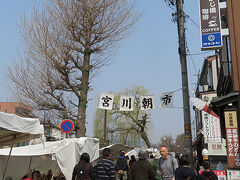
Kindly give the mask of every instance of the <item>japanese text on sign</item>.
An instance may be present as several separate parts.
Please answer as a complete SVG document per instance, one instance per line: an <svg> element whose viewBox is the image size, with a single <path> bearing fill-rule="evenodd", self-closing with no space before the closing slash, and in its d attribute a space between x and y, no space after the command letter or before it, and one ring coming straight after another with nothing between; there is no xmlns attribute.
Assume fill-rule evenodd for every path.
<svg viewBox="0 0 240 180"><path fill-rule="evenodd" d="M154 97L152 96L141 96L140 98L141 110L149 110L154 108Z"/></svg>
<svg viewBox="0 0 240 180"><path fill-rule="evenodd" d="M161 93L160 96L160 100L161 102L160 107L173 107L174 103L173 99L174 97L173 98L173 93L169 92L170 93Z"/></svg>

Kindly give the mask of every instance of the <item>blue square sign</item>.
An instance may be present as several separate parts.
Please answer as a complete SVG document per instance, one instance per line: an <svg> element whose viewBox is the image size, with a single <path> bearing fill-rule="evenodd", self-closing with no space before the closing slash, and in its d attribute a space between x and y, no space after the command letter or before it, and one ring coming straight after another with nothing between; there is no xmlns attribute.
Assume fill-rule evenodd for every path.
<svg viewBox="0 0 240 180"><path fill-rule="evenodd" d="M213 33L209 34L202 34L202 48L215 48L220 47L222 46L222 42L221 33Z"/></svg>

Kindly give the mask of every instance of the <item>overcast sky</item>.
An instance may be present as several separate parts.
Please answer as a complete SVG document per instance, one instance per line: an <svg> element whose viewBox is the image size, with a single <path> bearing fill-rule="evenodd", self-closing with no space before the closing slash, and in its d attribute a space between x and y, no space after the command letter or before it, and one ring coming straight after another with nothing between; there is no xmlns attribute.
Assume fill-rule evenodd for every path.
<svg viewBox="0 0 240 180"><path fill-rule="evenodd" d="M150 131L150 138L153 143L159 142L160 137L167 134L175 136L183 132L183 115L182 104L182 94L180 90L175 93L175 108L167 109L159 109L159 93L173 91L181 88L181 75L178 51L177 26L171 20L172 10L166 6L164 0L137 0L139 10L144 12L142 17L135 27L131 36L122 42L118 53L113 59L113 63L109 66L103 68L96 78L92 81L91 85L93 89L89 95L90 102L87 111L87 135L91 137L94 111L96 110L98 101L97 97L102 93L107 92L119 93L133 85L143 86L149 90L149 94L155 94L155 108L152 112L151 120L153 127ZM20 37L17 31L17 23L20 23L21 16L24 11L28 15L31 13L33 0L11 0L2 2L0 8L0 29L0 79L1 83L0 90L0 101L11 101L10 95L8 89L8 85L6 73L7 67L11 65L12 58L16 57L17 49L24 45L19 41ZM191 19L187 18L186 27L187 45L191 54L201 54L199 55L187 56L188 66L189 86L190 96L193 96L192 92L195 88L195 84L197 80L197 74L201 68L204 58L214 53L212 52L202 52L200 48L199 16L198 9L198 1L189 0L185 0L185 12ZM194 120L193 113L190 119Z"/></svg>

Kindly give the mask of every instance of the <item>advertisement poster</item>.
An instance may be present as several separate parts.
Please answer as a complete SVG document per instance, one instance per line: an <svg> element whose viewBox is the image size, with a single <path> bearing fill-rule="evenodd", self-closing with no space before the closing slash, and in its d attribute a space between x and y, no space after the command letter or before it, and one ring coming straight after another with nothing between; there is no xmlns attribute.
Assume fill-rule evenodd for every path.
<svg viewBox="0 0 240 180"><path fill-rule="evenodd" d="M240 164L239 147L239 138L238 133L237 116L236 111L226 111L224 112L225 116L226 136L227 144L227 148L228 164L230 168L240 168Z"/></svg>

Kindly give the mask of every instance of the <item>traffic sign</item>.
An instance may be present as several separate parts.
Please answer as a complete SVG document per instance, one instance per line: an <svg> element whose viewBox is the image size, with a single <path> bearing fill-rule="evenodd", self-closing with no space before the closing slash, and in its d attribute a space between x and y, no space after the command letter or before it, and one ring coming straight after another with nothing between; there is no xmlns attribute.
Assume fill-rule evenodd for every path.
<svg viewBox="0 0 240 180"><path fill-rule="evenodd" d="M62 123L60 124L60 128L63 133L69 133L73 130L74 126L72 121L70 120L66 120L62 121Z"/></svg>

